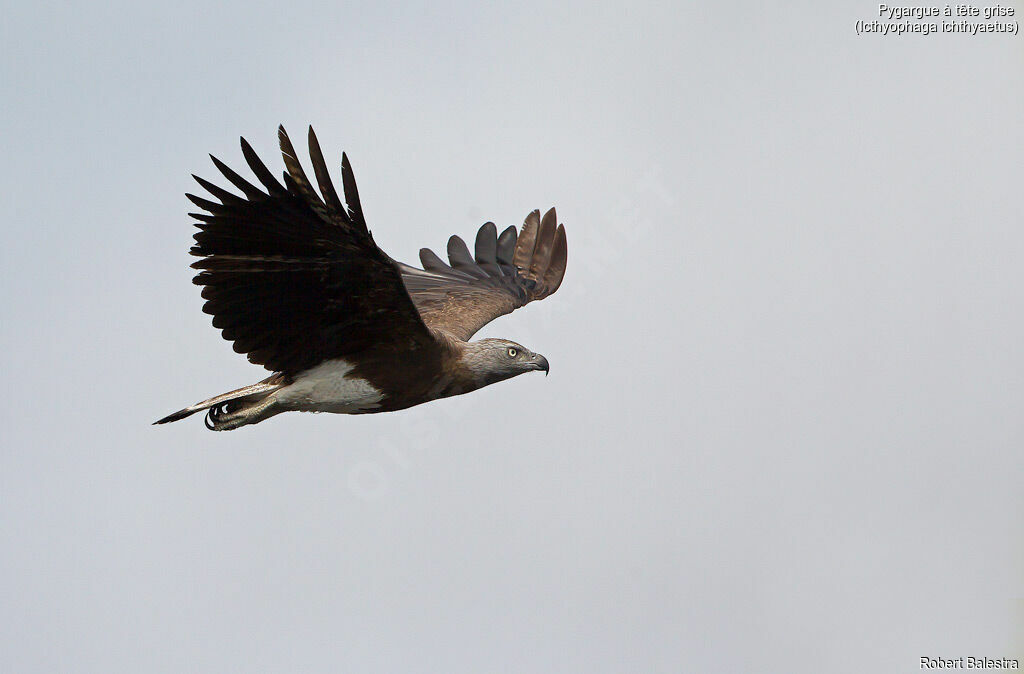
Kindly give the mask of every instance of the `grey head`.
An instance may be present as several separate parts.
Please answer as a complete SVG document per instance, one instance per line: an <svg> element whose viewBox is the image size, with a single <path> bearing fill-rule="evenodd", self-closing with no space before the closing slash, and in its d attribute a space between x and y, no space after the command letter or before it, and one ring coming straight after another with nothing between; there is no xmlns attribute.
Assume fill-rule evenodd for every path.
<svg viewBox="0 0 1024 674"><path fill-rule="evenodd" d="M484 386L511 378L527 372L540 371L549 372L549 363L543 355L531 351L520 344L506 339L487 338L466 344L460 361L469 371L478 386Z"/></svg>

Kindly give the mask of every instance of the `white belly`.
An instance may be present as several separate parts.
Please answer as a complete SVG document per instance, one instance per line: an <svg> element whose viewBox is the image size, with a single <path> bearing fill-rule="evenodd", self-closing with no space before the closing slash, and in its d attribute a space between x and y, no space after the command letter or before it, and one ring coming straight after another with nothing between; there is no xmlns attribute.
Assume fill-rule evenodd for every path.
<svg viewBox="0 0 1024 674"><path fill-rule="evenodd" d="M300 374L293 383L279 390L273 394L278 404L288 409L317 412L350 413L366 411L378 408L383 396L381 392L364 379L347 377L354 367L345 360L338 359L325 362Z"/></svg>

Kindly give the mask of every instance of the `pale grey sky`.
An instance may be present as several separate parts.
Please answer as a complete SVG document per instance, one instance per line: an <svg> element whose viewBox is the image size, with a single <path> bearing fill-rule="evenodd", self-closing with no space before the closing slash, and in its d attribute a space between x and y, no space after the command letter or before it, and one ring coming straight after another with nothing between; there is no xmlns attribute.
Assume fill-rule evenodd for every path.
<svg viewBox="0 0 1024 674"><path fill-rule="evenodd" d="M1024 656L1024 359L1022 355L1024 38L1004 35L857 36L854 23L878 13L872 2L808 3L770 10L761 3L517 4L502 8L466 3L163 3L10 4L0 25L3 146L2 354L5 379L0 438L0 670L15 672L911 672L923 656ZM402 261L491 220L505 226L554 204L569 233L569 268L559 294L490 325L484 335L513 338L550 358L551 377L529 376L401 413L361 417L291 414L231 433L210 434L198 419L155 428L149 422L189 403L263 377L211 328L189 270L191 173L215 177L208 151L241 170L240 134L277 170L276 124L299 136L311 122L333 167L347 150L377 243Z"/></svg>

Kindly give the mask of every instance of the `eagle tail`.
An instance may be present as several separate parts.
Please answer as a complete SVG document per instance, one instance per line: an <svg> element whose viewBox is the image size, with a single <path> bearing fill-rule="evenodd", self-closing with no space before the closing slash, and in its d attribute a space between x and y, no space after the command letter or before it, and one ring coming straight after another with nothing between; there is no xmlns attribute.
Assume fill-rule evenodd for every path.
<svg viewBox="0 0 1024 674"><path fill-rule="evenodd" d="M210 430L229 430L248 423L254 423L270 416L265 413L272 402L265 400L269 395L283 386L283 382L272 377L270 379L216 396L182 409L156 421L154 425L178 421L200 411L209 410L205 423Z"/></svg>

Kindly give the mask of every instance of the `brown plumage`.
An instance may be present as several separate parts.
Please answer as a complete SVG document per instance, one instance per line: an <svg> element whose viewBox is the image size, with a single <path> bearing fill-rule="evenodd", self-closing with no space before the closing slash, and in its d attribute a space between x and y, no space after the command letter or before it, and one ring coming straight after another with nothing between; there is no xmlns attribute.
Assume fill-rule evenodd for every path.
<svg viewBox="0 0 1024 674"><path fill-rule="evenodd" d="M243 138L242 153L262 188L255 186L212 156L213 163L243 197L195 176L196 181L218 201L187 195L204 213L190 213L198 222L192 254L198 256L194 283L203 287L204 310L238 352L275 373L262 382L192 405L155 423L167 423L208 408L207 427L226 431L289 410L364 413L389 411L472 390L531 370L548 370L547 359L507 340L466 341L489 321L557 291L565 272L567 256L565 231L551 208L542 219L538 210L527 216L520 235L510 226L499 237L494 223L485 223L476 234L473 254L458 235L448 239L447 264L429 249L420 250L422 269L396 262L376 246L366 224L348 157L342 154L343 202L333 185L312 127L308 135L309 153L319 192L312 186L283 127L278 132L286 171L280 183Z"/></svg>

